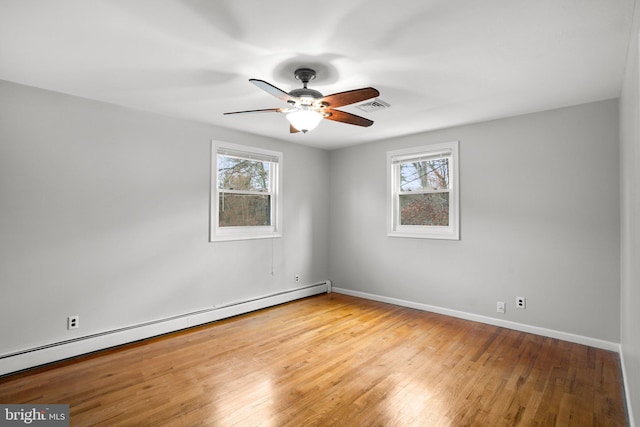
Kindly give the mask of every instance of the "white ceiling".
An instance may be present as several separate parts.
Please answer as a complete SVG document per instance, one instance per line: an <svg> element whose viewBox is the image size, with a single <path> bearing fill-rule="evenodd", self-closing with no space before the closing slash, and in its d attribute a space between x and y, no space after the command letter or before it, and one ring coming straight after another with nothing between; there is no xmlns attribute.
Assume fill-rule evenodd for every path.
<svg viewBox="0 0 640 427"><path fill-rule="evenodd" d="M0 79L121 105L328 149L429 130L611 98L619 97L635 0L325 0L316 2L291 0L0 0ZM375 120L373 127L365 128L324 120L312 133L290 135L285 115L276 113L226 116L222 112L285 106L283 102L250 84L248 78L263 79L286 91L302 86L292 75L298 66L315 67L319 75L308 86L325 94L372 86L381 92L380 99L392 105L386 110L366 113L351 106L341 109Z"/></svg>

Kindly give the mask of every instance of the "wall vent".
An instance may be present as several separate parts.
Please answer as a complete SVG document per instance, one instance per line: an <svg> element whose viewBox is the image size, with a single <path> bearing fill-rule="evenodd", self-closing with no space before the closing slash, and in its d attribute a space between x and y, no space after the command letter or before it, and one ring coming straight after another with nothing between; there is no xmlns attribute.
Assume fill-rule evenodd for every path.
<svg viewBox="0 0 640 427"><path fill-rule="evenodd" d="M391 105L379 99L374 99L374 100L366 103L362 103L362 104L356 106L356 108L360 109L366 112L372 112L380 110L389 108L390 106Z"/></svg>

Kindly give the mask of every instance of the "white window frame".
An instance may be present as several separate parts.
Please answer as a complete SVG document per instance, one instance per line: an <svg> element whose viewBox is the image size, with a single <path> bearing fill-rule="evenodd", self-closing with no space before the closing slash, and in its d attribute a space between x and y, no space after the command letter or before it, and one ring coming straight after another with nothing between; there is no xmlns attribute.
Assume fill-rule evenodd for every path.
<svg viewBox="0 0 640 427"><path fill-rule="evenodd" d="M459 142L455 141L391 151L387 152L387 183L388 187L387 208L387 236L394 237L460 240L459 213L459 164L458 160ZM415 159L422 157L435 157L433 156L449 157L449 217L448 226L400 225L399 198L400 194L408 194L400 191L400 163L406 160ZM415 191L410 194L419 194Z"/></svg>
<svg viewBox="0 0 640 427"><path fill-rule="evenodd" d="M283 153L275 151L212 140L211 154L211 180L210 203L210 242L223 241L274 238L282 237L282 181ZM271 198L271 213L270 226L253 226L219 227L219 196L221 191L218 187L218 154L226 154L254 160L264 160L270 162L270 187L268 192L259 194L269 194Z"/></svg>

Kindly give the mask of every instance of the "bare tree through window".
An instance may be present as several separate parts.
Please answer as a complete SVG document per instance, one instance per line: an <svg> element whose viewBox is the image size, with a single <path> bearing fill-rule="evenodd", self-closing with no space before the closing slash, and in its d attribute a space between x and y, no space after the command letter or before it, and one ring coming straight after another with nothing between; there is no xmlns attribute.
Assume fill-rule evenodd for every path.
<svg viewBox="0 0 640 427"><path fill-rule="evenodd" d="M400 163L400 192L399 198L400 206L400 225L441 226L449 226L449 163L448 158L437 158L433 159L404 163Z"/></svg>
<svg viewBox="0 0 640 427"><path fill-rule="evenodd" d="M270 163L265 161L258 161L222 155L218 155L219 214L218 223L220 227L259 226L271 226L271 194L269 194L270 186Z"/></svg>

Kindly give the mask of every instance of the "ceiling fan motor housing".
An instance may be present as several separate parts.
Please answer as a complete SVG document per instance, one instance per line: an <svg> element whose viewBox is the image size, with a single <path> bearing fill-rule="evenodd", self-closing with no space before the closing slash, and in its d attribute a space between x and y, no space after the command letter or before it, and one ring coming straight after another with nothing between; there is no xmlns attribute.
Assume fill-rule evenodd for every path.
<svg viewBox="0 0 640 427"><path fill-rule="evenodd" d="M318 99L323 97L322 93L316 90L305 88L301 88L299 89L295 89L289 92L289 95L293 97L303 98L307 97L309 98Z"/></svg>

